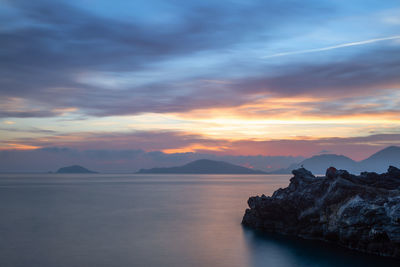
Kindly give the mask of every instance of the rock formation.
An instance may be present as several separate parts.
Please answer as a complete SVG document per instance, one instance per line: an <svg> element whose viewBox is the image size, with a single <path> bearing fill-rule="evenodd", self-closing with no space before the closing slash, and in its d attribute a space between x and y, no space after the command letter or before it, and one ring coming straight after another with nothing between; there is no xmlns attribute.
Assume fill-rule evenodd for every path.
<svg viewBox="0 0 400 267"><path fill-rule="evenodd" d="M293 175L287 188L276 190L270 198L264 195L249 198L248 203L250 209L246 209L242 224L246 226L265 231L297 236L308 239L317 239L336 243L349 248L379 255L400 258L400 169L390 166L387 173L382 174L363 172L358 176L350 174L344 170L337 170L332 167L327 170L326 176L316 177L306 169L302 168L292 171Z"/></svg>

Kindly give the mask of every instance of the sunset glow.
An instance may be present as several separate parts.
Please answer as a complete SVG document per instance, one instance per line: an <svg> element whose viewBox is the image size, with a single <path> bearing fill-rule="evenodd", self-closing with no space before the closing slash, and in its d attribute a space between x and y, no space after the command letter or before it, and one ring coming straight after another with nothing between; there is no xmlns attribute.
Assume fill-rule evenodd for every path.
<svg viewBox="0 0 400 267"><path fill-rule="evenodd" d="M208 266L212 267L305 266L347 267L360 266L397 266L400 258L400 41L400 0L394 0L102 0L0 0L0 209L3 215L0 221L0 266L40 267L135 266Z"/></svg>
<svg viewBox="0 0 400 267"><path fill-rule="evenodd" d="M398 144L400 139L400 38L398 14L400 7L397 1L372 1L366 6L361 0L350 4L343 1L312 1L306 8L283 1L275 4L249 1L162 3L155 0L142 3L117 1L111 10L105 1L99 1L94 9L90 1L60 1L56 4L46 1L4 1L0 7L0 11L9 21L0 31L2 54L0 66L4 76L1 80L0 121L1 150L32 150L40 148L63 148L108 150L135 149L168 153L203 152L214 154L251 155L294 155L309 156L324 150L337 152L344 147L349 157L360 158L385 146ZM302 148L294 151L298 144Z"/></svg>

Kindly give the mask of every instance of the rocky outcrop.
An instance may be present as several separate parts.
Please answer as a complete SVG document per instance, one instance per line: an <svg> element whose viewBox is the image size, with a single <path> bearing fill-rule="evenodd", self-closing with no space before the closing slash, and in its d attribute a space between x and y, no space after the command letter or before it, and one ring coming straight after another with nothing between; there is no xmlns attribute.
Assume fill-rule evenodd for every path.
<svg viewBox="0 0 400 267"><path fill-rule="evenodd" d="M349 248L379 255L400 258L400 169L390 166L387 173L380 174L363 172L358 176L350 174L344 170L337 170L332 167L327 170L326 176L316 177L306 169L302 168L293 171L294 177L290 179L289 187L275 191L271 197L263 196L250 197L248 201L249 209L247 208L241 224L265 231L297 236L308 239L318 239L336 243Z"/></svg>

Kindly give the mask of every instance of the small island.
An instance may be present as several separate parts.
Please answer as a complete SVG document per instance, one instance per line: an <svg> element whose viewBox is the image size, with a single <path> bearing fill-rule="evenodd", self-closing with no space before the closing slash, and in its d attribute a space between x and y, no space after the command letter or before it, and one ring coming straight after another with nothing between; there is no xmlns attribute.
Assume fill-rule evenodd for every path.
<svg viewBox="0 0 400 267"><path fill-rule="evenodd" d="M271 197L263 196L250 197L248 201L249 209L246 209L242 222L244 226L269 232L295 236L307 239L316 239L335 243L348 248L377 255L400 258L400 169L390 166L386 173L380 174L372 172L363 172L360 176L353 175L344 170L337 170L332 167L328 168L324 177L316 177L308 170L301 168L293 171L294 177L290 179L289 187L275 191Z"/></svg>
<svg viewBox="0 0 400 267"><path fill-rule="evenodd" d="M63 167L59 169L58 169L56 173L61 173L78 174L87 174L92 173L90 174L97 173L97 172L89 170L81 166L77 165L73 165L71 166Z"/></svg>
<svg viewBox="0 0 400 267"><path fill-rule="evenodd" d="M265 172L244 167L236 165L221 161L217 161L204 159L194 161L182 166L163 168L141 169L136 173L147 174L207 174L265 174Z"/></svg>

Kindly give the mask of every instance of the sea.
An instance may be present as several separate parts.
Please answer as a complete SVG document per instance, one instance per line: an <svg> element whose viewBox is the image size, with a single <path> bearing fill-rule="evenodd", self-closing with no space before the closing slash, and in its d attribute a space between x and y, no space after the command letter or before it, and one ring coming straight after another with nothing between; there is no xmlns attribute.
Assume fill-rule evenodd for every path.
<svg viewBox="0 0 400 267"><path fill-rule="evenodd" d="M113 174L0 174L0 267L90 267L155 266L222 267L269 266L273 267L312 266L400 266L398 261L351 251L324 242L310 241L258 232L242 227L241 220L247 206L247 201L250 196L265 194L270 196L277 188L288 186L290 175L165 175Z"/></svg>

